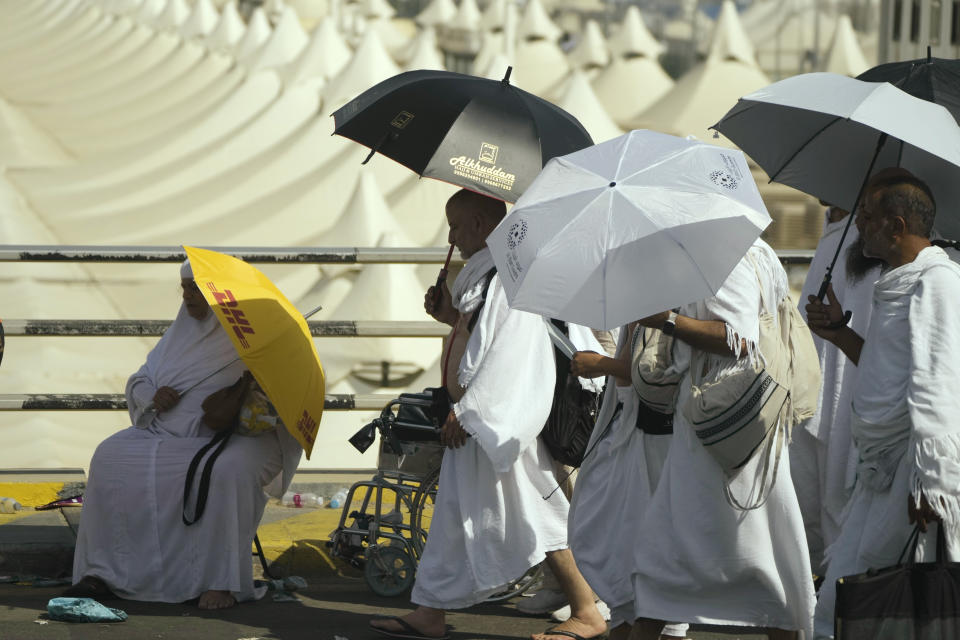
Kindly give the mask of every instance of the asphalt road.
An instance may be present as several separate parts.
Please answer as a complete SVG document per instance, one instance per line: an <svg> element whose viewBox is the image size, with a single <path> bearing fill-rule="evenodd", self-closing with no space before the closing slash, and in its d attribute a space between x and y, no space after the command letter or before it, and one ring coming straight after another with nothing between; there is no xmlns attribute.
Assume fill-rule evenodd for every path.
<svg viewBox="0 0 960 640"><path fill-rule="evenodd" d="M187 639L216 640L372 640L383 637L368 630L367 623L371 616L403 614L409 607L405 598L383 598L373 595L360 578L339 577L312 581L307 589L297 593L298 602L274 602L270 594L258 602L242 604L228 610L216 612L201 611L193 604L165 604L117 601L108 604L128 612L127 622L110 624L81 624L46 620L46 602L64 588L37 587L7 584L0 585L0 640L182 640ZM508 603L481 606L448 615L452 640L481 640L505 638L525 638L546 628L551 623L545 618L524 616ZM695 631L691 633L692 640L759 640L763 635L729 632Z"/></svg>

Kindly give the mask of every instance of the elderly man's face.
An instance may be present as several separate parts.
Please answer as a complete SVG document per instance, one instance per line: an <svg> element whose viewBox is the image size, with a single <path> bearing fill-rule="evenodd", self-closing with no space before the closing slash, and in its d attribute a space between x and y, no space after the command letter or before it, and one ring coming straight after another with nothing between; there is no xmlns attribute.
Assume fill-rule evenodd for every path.
<svg viewBox="0 0 960 640"><path fill-rule="evenodd" d="M200 320L204 319L210 310L208 305L195 281L190 278L185 278L181 280L182 294L184 304L189 315L195 319Z"/></svg>
<svg viewBox="0 0 960 640"><path fill-rule="evenodd" d="M475 253L484 247L486 238L478 215L463 205L454 203L446 206L446 215L449 226L448 242L455 245L463 259L468 259Z"/></svg>

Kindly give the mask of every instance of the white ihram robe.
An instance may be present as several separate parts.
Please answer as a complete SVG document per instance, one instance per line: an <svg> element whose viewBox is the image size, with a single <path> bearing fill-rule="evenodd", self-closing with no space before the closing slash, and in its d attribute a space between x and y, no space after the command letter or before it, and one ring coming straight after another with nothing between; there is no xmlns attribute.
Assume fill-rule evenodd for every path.
<svg viewBox="0 0 960 640"><path fill-rule="evenodd" d="M960 376L960 319L956 302L960 297L960 267L937 247L924 248L913 262L885 272L875 286L872 320L860 356L861 375L853 393L851 430L860 452L856 486L838 539L828 551L829 567L816 609L816 637L833 637L835 581L840 577L896 564L914 527L907 521L908 496L923 494L942 518L950 557L957 558L960 551L960 423L960 398L955 389ZM922 538L918 562L935 554L935 525Z"/></svg>
<svg viewBox="0 0 960 640"><path fill-rule="evenodd" d="M769 627L810 632L814 606L814 593L801 515L791 479L788 448L784 447L772 490L763 506L747 512L729 506L723 492L725 473L698 439L681 411L690 394L691 383L689 374L682 379L674 421L674 433L661 477L640 526L636 529L633 580L636 613L639 617L710 624ZM761 301L760 286L765 288L764 298L776 305L788 294L786 275L773 250L759 239L735 268L715 296L681 309L680 314L703 320L725 321L729 346L739 352L741 337L748 342L748 356L738 360L728 356L708 355L707 366L722 371L747 366L757 354ZM732 492L743 499L751 490L762 456L757 454L729 483ZM678 339L676 348L689 352L690 347ZM767 310L777 318L776 307Z"/></svg>
<svg viewBox="0 0 960 640"><path fill-rule="evenodd" d="M254 590L250 548L267 499L264 488L278 498L289 484L300 459L301 447L282 427L256 437L232 436L213 468L206 509L201 519L190 527L181 522L183 492L188 463L215 433L202 423L202 403L209 394L235 382L246 367L238 361L228 365L238 354L212 311L201 321L190 317L182 304L177 318L148 356L145 364L127 381L126 396L133 426L105 439L97 448L91 461L73 567L74 582L87 575L101 578L119 597L145 601L180 602L198 597L207 590L230 591L239 602L261 596L264 590ZM229 366L183 395L171 410L158 413L146 410L158 388L166 385L182 391L225 364ZM191 493L195 499L202 462Z"/></svg>
<svg viewBox="0 0 960 640"><path fill-rule="evenodd" d="M820 337L812 336L821 363L822 383L816 414L794 430L790 450L791 473L804 520L813 571L820 572L825 549L835 541L840 530L841 516L853 489L857 456L850 432L850 403L854 384L859 370L838 347ZM850 282L846 269L847 248L860 237L856 225L851 225L833 272L832 285L839 301L852 315L849 326L861 335L865 335L870 320L873 286L880 274L879 266L873 268L858 282ZM825 221L824 228L802 290L799 303L801 315L806 318L805 308L808 295L817 295L828 264L833 258L848 218L835 222Z"/></svg>
<svg viewBox="0 0 960 640"><path fill-rule="evenodd" d="M552 405L555 376L553 349L542 317L510 308L498 277L494 276L458 369L458 382L467 390L453 408L461 424L471 436L463 447L446 450L442 461L439 488L428 538L410 599L416 604L441 609L465 608L484 600L545 558L545 552L567 548L566 531L568 504L561 490L543 500L557 485L549 452L538 437ZM453 301L462 314L477 308L484 276L493 265L487 248L472 256L453 285Z"/></svg>
<svg viewBox="0 0 960 640"><path fill-rule="evenodd" d="M611 628L623 623L632 624L635 619L632 579L633 548L638 544L636 531L659 479L671 440L671 435L655 435L639 431L636 427L639 398L632 385L618 386L614 376L608 376L599 414L580 470L570 506L568 530L570 545L579 569L593 590L611 609ZM620 331L617 356L631 349L631 336L624 327ZM686 636L686 625L671 626L663 632L678 637ZM602 545L597 542L597 531L604 531Z"/></svg>

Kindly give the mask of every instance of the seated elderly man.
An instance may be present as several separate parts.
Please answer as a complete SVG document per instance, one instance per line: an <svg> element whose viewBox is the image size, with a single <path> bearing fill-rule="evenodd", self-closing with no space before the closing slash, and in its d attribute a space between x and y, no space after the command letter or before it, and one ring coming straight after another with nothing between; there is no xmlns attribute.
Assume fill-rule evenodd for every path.
<svg viewBox="0 0 960 640"><path fill-rule="evenodd" d="M597 637L607 628L595 605L592 592L577 569L567 544L567 501L562 492L557 491L552 458L539 436L551 409L555 372L552 348L543 317L510 308L485 241L506 213L503 203L463 189L449 199L446 208L450 239L467 261L449 293L443 286L438 303L432 288L427 294L424 307L432 316L453 326L442 361L444 382L454 403L442 429L441 442L449 447L442 460L439 488L429 534L410 599L419 606L406 616L374 619L370 624L375 631L396 638L447 638L445 611L476 605L546 558L571 604L571 618L541 636L559 640Z"/></svg>
<svg viewBox="0 0 960 640"><path fill-rule="evenodd" d="M946 534L948 554L955 558L960 548L960 427L957 422L960 402L954 386L960 377L960 315L956 312L960 293L960 267L929 241L935 215L935 204L929 188L915 177L902 173L870 182L856 216L865 256L882 259L887 265L874 287L872 317L865 339L842 323L843 309L833 290L828 290L828 305L811 296L806 307L809 327L818 335L839 347L860 371L852 396L851 432L859 452L856 485L836 542L831 549L827 574L816 609L815 638L833 637L836 580L843 576L896 564L917 520L924 532L929 521L937 521ZM935 549L935 536L926 535L920 548L921 559Z"/></svg>
<svg viewBox="0 0 960 640"><path fill-rule="evenodd" d="M195 455L225 424L207 398L227 385L246 388L249 378L229 339L197 287L187 261L180 270L184 301L174 322L148 355L145 364L127 381L126 394L132 426L107 438L98 447L91 461L73 567L74 585L64 594L104 599L112 596L143 601L180 602L198 598L201 609L218 609L261 596L265 590L254 589L250 547L267 500L264 489L279 497L292 478L300 459L301 447L282 427L254 437L232 436L213 469L205 514L191 527L183 522L183 495L188 466Z"/></svg>

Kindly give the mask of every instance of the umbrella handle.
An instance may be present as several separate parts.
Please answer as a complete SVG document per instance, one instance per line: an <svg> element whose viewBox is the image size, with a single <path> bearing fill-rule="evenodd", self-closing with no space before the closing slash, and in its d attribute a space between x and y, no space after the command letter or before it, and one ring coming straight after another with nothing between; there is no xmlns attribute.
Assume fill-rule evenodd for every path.
<svg viewBox="0 0 960 640"><path fill-rule="evenodd" d="M822 301L825 298L827 290L832 278L832 272L837 262L845 240L857 210L864 191L869 180L873 172L873 169L880 152L888 137L888 133L882 133L878 140L876 148L855 200L853 206L848 215L847 223L842 234L835 253L828 267L817 296L818 300ZM846 317L846 322L850 319Z"/></svg>
<svg viewBox="0 0 960 640"><path fill-rule="evenodd" d="M443 266L439 272L434 288L434 294L433 299L434 305L438 304L442 296L441 288L444 284L446 280L448 272L448 268L455 245L451 244L445 261Z"/></svg>

